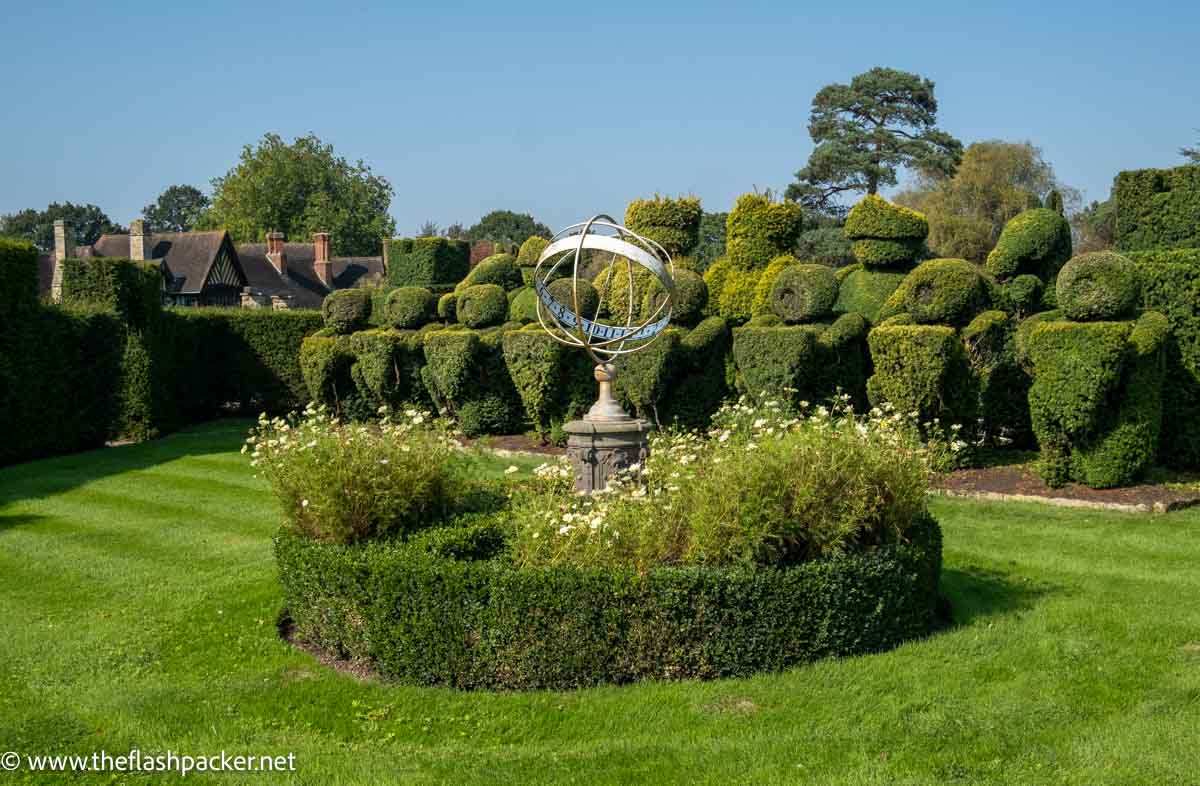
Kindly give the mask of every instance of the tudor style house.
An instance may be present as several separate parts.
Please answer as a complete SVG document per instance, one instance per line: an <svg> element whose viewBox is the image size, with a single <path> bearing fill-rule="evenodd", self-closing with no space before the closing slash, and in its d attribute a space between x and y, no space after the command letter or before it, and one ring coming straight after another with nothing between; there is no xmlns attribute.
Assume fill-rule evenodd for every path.
<svg viewBox="0 0 1200 786"><path fill-rule="evenodd" d="M316 233L311 244L286 242L282 233L270 233L266 243L234 244L226 231L171 233L148 233L143 219L132 221L129 234L103 234L93 245L76 247L69 223L55 221L55 250L41 260L40 281L43 293L58 301L61 287L59 262L69 257L118 257L158 263L162 272L164 304L180 306L229 306L287 308L318 308L330 291L383 281L385 273L384 257L330 257L330 233Z"/></svg>

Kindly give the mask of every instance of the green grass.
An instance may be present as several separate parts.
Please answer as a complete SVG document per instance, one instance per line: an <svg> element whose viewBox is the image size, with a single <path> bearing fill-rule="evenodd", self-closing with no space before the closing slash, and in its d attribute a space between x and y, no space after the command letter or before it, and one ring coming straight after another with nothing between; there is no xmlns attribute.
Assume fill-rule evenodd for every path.
<svg viewBox="0 0 1200 786"><path fill-rule="evenodd" d="M954 606L955 627L887 653L829 662L747 680L632 685L567 693L489 694L366 683L335 673L277 640L274 624L280 603L269 541L280 520L274 502L237 450L247 422L223 421L152 442L0 469L0 752L143 752L295 754L297 783L614 783L653 782L879 784L979 783L1162 784L1200 781L1200 512L1135 516L940 498L931 503L946 532L945 593ZM279 783L280 775L194 775L188 782ZM538 460L498 459L486 471L537 464Z"/></svg>

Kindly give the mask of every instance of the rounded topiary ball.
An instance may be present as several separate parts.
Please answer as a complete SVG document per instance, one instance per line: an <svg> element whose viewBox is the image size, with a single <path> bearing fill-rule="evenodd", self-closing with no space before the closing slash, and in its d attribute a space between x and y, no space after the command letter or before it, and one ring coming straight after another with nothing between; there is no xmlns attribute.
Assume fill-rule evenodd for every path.
<svg viewBox="0 0 1200 786"><path fill-rule="evenodd" d="M986 305L988 300L987 283L975 265L963 259L933 259L918 265L906 278L902 285L904 309L920 324L965 325Z"/></svg>
<svg viewBox="0 0 1200 786"><path fill-rule="evenodd" d="M708 288L702 276L690 270L681 270L677 269L674 276L675 290L672 306L671 322L681 325L691 325L700 321L708 301ZM665 289L656 277L648 287L642 305L642 319L650 318L659 308L666 296Z"/></svg>
<svg viewBox="0 0 1200 786"><path fill-rule="evenodd" d="M517 256L517 264L521 267L535 267L541 254L549 244L549 240L537 235L532 235L522 243Z"/></svg>
<svg viewBox="0 0 1200 786"><path fill-rule="evenodd" d="M322 313L326 327L339 334L348 334L366 328L371 312L371 301L370 292L365 289L347 289L335 291L326 296L322 304Z"/></svg>
<svg viewBox="0 0 1200 786"><path fill-rule="evenodd" d="M386 312L389 322L395 327L401 329L414 329L422 326L434 318L437 307L437 299L428 289L421 287L400 287L389 294L386 301Z"/></svg>
<svg viewBox="0 0 1200 786"><path fill-rule="evenodd" d="M1042 208L1036 208L1020 213L1005 225L994 249L989 253L986 264L988 271L997 278L1003 280L1024 273L1037 275L1047 282L1051 281L1070 256L1072 249L1070 225L1066 219L1053 210Z"/></svg>
<svg viewBox="0 0 1200 786"><path fill-rule="evenodd" d="M467 287L459 292L456 305L456 316L461 323L472 328L482 328L502 323L506 318L508 310L508 300L503 288L495 284L480 284Z"/></svg>
<svg viewBox="0 0 1200 786"><path fill-rule="evenodd" d="M1058 276L1056 290L1058 307L1068 319L1079 321L1112 320L1123 318L1135 310L1140 296L1140 285L1136 265L1124 256L1111 252L1095 252L1076 256L1064 265Z"/></svg>
<svg viewBox="0 0 1200 786"><path fill-rule="evenodd" d="M600 300L600 294L593 285L585 279L578 279L579 313L588 320L593 320L596 316ZM569 309L574 310L574 297L573 280L569 278L563 278L552 281L547 288L551 296ZM535 310L533 319L537 319Z"/></svg>
<svg viewBox="0 0 1200 786"><path fill-rule="evenodd" d="M779 272L771 289L768 301L770 311L790 324L812 322L830 313L837 299L838 286L834 271L826 266L815 264L798 264L785 267Z"/></svg>
<svg viewBox="0 0 1200 786"><path fill-rule="evenodd" d="M537 321L537 293L532 287L526 287L516 291L515 296L510 300L508 319L515 322L528 323Z"/></svg>
<svg viewBox="0 0 1200 786"><path fill-rule="evenodd" d="M1009 311L1021 315L1033 313L1038 310L1042 300L1044 285L1040 278L1032 274L1022 274L999 286L1004 302Z"/></svg>

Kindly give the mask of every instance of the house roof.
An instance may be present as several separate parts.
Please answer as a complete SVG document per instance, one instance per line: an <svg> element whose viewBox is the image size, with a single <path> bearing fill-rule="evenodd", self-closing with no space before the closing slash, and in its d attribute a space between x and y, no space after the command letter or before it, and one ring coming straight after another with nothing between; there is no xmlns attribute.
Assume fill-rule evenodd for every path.
<svg viewBox="0 0 1200 786"><path fill-rule="evenodd" d="M236 251L251 288L269 296L277 296L287 299L291 308L318 308L329 291L317 276L314 268L315 250L313 244L297 243L285 243L283 249L286 260L285 275L280 275L267 257L267 245L263 243L238 244ZM381 280L383 276L382 257L331 257L334 289L350 288L366 282Z"/></svg>
<svg viewBox="0 0 1200 786"><path fill-rule="evenodd" d="M209 232L156 233L151 236L151 259L162 261L171 278L170 290L174 292L196 293L202 289L220 249L227 235L226 231L207 231ZM105 234L100 237L92 248L93 255L107 257L130 257L130 234Z"/></svg>

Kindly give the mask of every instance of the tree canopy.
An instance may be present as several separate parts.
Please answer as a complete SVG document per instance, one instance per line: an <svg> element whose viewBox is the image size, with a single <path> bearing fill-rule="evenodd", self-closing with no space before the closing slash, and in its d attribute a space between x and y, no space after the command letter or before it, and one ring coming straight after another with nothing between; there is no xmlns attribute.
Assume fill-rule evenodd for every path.
<svg viewBox="0 0 1200 786"><path fill-rule="evenodd" d="M237 242L262 241L268 232L279 231L296 240L305 240L321 230L331 233L331 252L346 255L379 254L382 238L392 236L396 225L387 212L394 190L385 178L375 175L364 162L349 163L313 134L297 138L289 145L277 134L266 134L258 144L244 146L239 163L226 174L213 180L213 204L201 223L207 228L226 228Z"/></svg>
<svg viewBox="0 0 1200 786"><path fill-rule="evenodd" d="M53 222L60 219L69 221L73 226L76 243L80 245L92 245L102 234L125 232L125 228L114 222L95 204L77 205L69 202L51 204L44 210L28 209L0 217L0 234L27 239L44 251L51 251L54 246Z"/></svg>
<svg viewBox="0 0 1200 786"><path fill-rule="evenodd" d="M1200 143L1198 143L1196 147L1185 146L1180 148L1179 152L1189 164L1200 164Z"/></svg>
<svg viewBox="0 0 1200 786"><path fill-rule="evenodd" d="M701 220L699 234L699 242L693 251L693 255L697 261L697 268L699 272L704 272L715 260L725 254L728 212L713 213L705 211Z"/></svg>
<svg viewBox="0 0 1200 786"><path fill-rule="evenodd" d="M924 173L917 176L915 186L898 194L893 201L924 213L931 224L927 245L940 256L982 261L994 246L1005 224L1023 210L1043 206L1056 190L1068 208L1078 206L1079 191L1058 182L1052 166L1044 159L1040 149L1028 142L1017 143L995 140L973 143L966 149L954 174L948 177L938 173Z"/></svg>
<svg viewBox="0 0 1200 786"><path fill-rule="evenodd" d="M143 217L148 223L151 230L158 232L187 232L193 230L198 224L211 203L208 197L195 187L188 185L172 185L163 191L155 202L143 208Z"/></svg>
<svg viewBox="0 0 1200 786"><path fill-rule="evenodd" d="M467 229L464 234L465 239L474 242L486 240L495 241L504 241L519 245L531 236L537 235L549 238L554 234L550 228L534 219L531 215L507 210L494 210L481 218L479 222Z"/></svg>
<svg viewBox="0 0 1200 786"><path fill-rule="evenodd" d="M850 84L832 84L821 89L813 99L809 125L810 136L816 144L806 166L794 174L796 181L787 188L786 196L816 210L829 211L838 195L849 192L876 194L881 186L896 186L898 168L905 167L945 177L953 174L963 151L960 141L936 127L937 104L932 81L911 73L888 68L874 68L852 79Z"/></svg>

